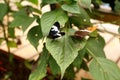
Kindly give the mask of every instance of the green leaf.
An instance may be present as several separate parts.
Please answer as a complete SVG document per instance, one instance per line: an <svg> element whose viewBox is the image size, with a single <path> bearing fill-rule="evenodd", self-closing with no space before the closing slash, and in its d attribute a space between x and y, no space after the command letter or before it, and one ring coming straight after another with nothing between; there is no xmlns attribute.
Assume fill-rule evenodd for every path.
<svg viewBox="0 0 120 80"><path fill-rule="evenodd" d="M70 16L69 20L70 18L70 23L73 24L78 27L83 28L85 28L83 27L87 25L90 26L91 25L90 18L89 16L84 9L80 8L80 10L81 14L79 14L71 16Z"/></svg>
<svg viewBox="0 0 120 80"><path fill-rule="evenodd" d="M10 26L8 29L9 37L14 38L15 38L15 33L14 28L10 28Z"/></svg>
<svg viewBox="0 0 120 80"><path fill-rule="evenodd" d="M58 10L56 10L48 12L44 14L43 15L41 18L41 24L43 35L43 36L47 36L48 35L51 28L53 24L57 21L61 24L59 25L64 25L68 19L68 16L60 9Z"/></svg>
<svg viewBox="0 0 120 80"><path fill-rule="evenodd" d="M62 37L59 39L59 38L55 40L47 38L46 45L46 46L48 50L51 54L57 63L60 67L61 71L61 78L62 78L66 69L74 60L77 56L78 55L78 51L84 47L86 42L84 41L79 41L75 39L74 39L66 34L66 35Z"/></svg>
<svg viewBox="0 0 120 80"><path fill-rule="evenodd" d="M46 75L46 70L47 64L49 57L48 51L47 50L45 46L44 45L43 52L42 51L41 56L39 60L38 59L38 64L36 69L30 74L29 79L30 80L42 80L42 77L43 79Z"/></svg>
<svg viewBox="0 0 120 80"><path fill-rule="evenodd" d="M82 78L82 80L91 80L93 79Z"/></svg>
<svg viewBox="0 0 120 80"><path fill-rule="evenodd" d="M66 70L65 74L63 78L63 80L74 80L75 76L75 74L76 74L74 70L74 66L72 65L70 65Z"/></svg>
<svg viewBox="0 0 120 80"><path fill-rule="evenodd" d="M101 48L102 46L104 48L106 43L105 42L104 38L102 36L98 35L98 42L99 40L101 44Z"/></svg>
<svg viewBox="0 0 120 80"><path fill-rule="evenodd" d="M15 41L8 41L7 44L8 46L13 48L17 47L17 45Z"/></svg>
<svg viewBox="0 0 120 80"><path fill-rule="evenodd" d="M71 13L75 13L80 14L80 12L79 5L76 3L72 4L64 4L61 6L63 10L67 11Z"/></svg>
<svg viewBox="0 0 120 80"><path fill-rule="evenodd" d="M99 57L96 58L91 62L90 67L90 72L95 80L119 80L120 78L120 68L117 66L118 65L113 62L107 59L103 58L97 58Z"/></svg>
<svg viewBox="0 0 120 80"><path fill-rule="evenodd" d="M37 49L37 48L39 44L39 40L43 37L42 32L40 28L40 26L34 26L36 27L32 27L29 31L27 35L27 38L33 46Z"/></svg>
<svg viewBox="0 0 120 80"><path fill-rule="evenodd" d="M52 74L55 75L60 73L60 68L53 57L51 55L49 59L49 64Z"/></svg>
<svg viewBox="0 0 120 80"><path fill-rule="evenodd" d="M83 25L81 24L82 20L81 17L77 16L70 16L69 21L71 25L74 24L74 25L79 27L79 26Z"/></svg>
<svg viewBox="0 0 120 80"><path fill-rule="evenodd" d="M25 60L24 63L25 67L31 70L32 70L33 65L29 62L31 61Z"/></svg>
<svg viewBox="0 0 120 80"><path fill-rule="evenodd" d="M81 13L82 14L78 15L82 20L82 24L87 25L91 25L90 18L88 14L84 9L80 7L80 11Z"/></svg>
<svg viewBox="0 0 120 80"><path fill-rule="evenodd" d="M116 12L120 13L120 1L118 0L116 0L115 3L115 7L114 8Z"/></svg>
<svg viewBox="0 0 120 80"><path fill-rule="evenodd" d="M98 34L97 30L94 31L89 34L90 37L97 37L98 35Z"/></svg>
<svg viewBox="0 0 120 80"><path fill-rule="evenodd" d="M48 4L54 4L58 2L58 0L42 0L41 7L42 7Z"/></svg>
<svg viewBox="0 0 120 80"><path fill-rule="evenodd" d="M102 37L98 36L97 38L89 38L87 42L86 47L89 53L93 54L93 58L94 56L99 57L105 57L105 53L104 53L103 49L105 45L105 43Z"/></svg>
<svg viewBox="0 0 120 80"><path fill-rule="evenodd" d="M4 16L7 14L8 8L7 4L3 3L0 3L0 21L2 21Z"/></svg>
<svg viewBox="0 0 120 80"><path fill-rule="evenodd" d="M31 25L29 24L33 24L32 23L35 19L36 18L29 17L27 13L27 10L25 9L23 9L19 11L14 14L14 20L10 23L9 27L13 28L17 27L22 26L23 31L24 31Z"/></svg>
<svg viewBox="0 0 120 80"><path fill-rule="evenodd" d="M42 14L41 10L31 7L31 11L36 12L34 13Z"/></svg>
<svg viewBox="0 0 120 80"><path fill-rule="evenodd" d="M38 5L38 0L28 0L32 3Z"/></svg>
<svg viewBox="0 0 120 80"><path fill-rule="evenodd" d="M1 44L5 39L4 38L0 38L0 46Z"/></svg>
<svg viewBox="0 0 120 80"><path fill-rule="evenodd" d="M58 1L63 1L63 3L72 4L77 3L77 0L60 0Z"/></svg>
<svg viewBox="0 0 120 80"><path fill-rule="evenodd" d="M77 66L78 71L79 70L83 60L86 50L84 49L81 50L77 53L79 53L75 60L74 60L73 64L76 68Z"/></svg>
<svg viewBox="0 0 120 80"><path fill-rule="evenodd" d="M78 0L81 2L79 3L85 6L85 7L89 8L90 11L91 9L91 0Z"/></svg>

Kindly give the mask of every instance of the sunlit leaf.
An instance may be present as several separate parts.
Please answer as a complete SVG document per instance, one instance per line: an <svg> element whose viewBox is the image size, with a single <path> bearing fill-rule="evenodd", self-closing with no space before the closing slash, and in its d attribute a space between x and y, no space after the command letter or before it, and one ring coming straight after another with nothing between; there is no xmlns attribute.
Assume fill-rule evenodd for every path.
<svg viewBox="0 0 120 80"><path fill-rule="evenodd" d="M8 46L13 48L17 47L17 45L15 41L9 41L7 42Z"/></svg>
<svg viewBox="0 0 120 80"><path fill-rule="evenodd" d="M24 31L31 25L29 24L33 24L31 23L36 19L32 17L29 17L26 10L26 9L23 9L14 14L14 20L10 23L9 27L13 28L17 27L22 26L23 31Z"/></svg>
<svg viewBox="0 0 120 80"><path fill-rule="evenodd" d="M89 34L90 37L97 37L98 35L98 34L97 30L94 31Z"/></svg>
<svg viewBox="0 0 120 80"><path fill-rule="evenodd" d="M64 4L61 6L63 10L67 11L71 13L75 13L80 14L81 13L79 7L79 5L75 3L76 4Z"/></svg>
<svg viewBox="0 0 120 80"><path fill-rule="evenodd" d="M78 51L84 47L85 43L85 41L80 41L76 40L69 36L66 35L61 38L56 40L54 40L47 38L46 45L46 46L48 50L51 54L57 63L60 67L61 71L61 75L63 75L60 77L63 77L64 73L66 69L74 60L77 56L78 55Z"/></svg>
<svg viewBox="0 0 120 80"><path fill-rule="evenodd" d="M34 4L38 5L38 0L28 0Z"/></svg>
<svg viewBox="0 0 120 80"><path fill-rule="evenodd" d="M80 5L81 4L90 9L91 9L91 0L78 0L80 1Z"/></svg>
<svg viewBox="0 0 120 80"><path fill-rule="evenodd" d="M67 20L68 20L68 17L62 10L58 9L60 10L56 10L48 12L44 14L43 15L41 18L41 24L43 35L43 36L47 36L48 35L51 28L53 24L57 21L61 24L59 25L64 25Z"/></svg>
<svg viewBox="0 0 120 80"><path fill-rule="evenodd" d="M38 59L38 64L36 69L30 74L29 79L30 80L42 80L42 77L43 79L46 75L47 70L46 72L47 62L49 58L49 55L47 50L45 46L44 45L43 52L42 51L41 56L39 60Z"/></svg>
<svg viewBox="0 0 120 80"><path fill-rule="evenodd" d="M90 66L90 72L95 80L119 80L120 78L120 74L119 76L120 72L120 68L117 66L118 65L113 62L107 59L103 58L97 58L99 57L95 58L91 63Z"/></svg>

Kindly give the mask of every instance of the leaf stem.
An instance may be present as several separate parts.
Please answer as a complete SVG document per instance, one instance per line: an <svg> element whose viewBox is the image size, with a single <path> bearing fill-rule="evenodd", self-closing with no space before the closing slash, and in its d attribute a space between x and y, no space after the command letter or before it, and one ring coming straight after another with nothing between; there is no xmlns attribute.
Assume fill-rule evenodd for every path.
<svg viewBox="0 0 120 80"><path fill-rule="evenodd" d="M87 50L94 59L97 60L95 55L87 48Z"/></svg>

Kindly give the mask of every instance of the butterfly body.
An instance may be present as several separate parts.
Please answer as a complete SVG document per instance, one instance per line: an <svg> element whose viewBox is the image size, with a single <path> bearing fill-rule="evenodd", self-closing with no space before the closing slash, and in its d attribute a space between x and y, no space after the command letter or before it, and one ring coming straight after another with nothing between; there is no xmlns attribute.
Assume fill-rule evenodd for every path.
<svg viewBox="0 0 120 80"><path fill-rule="evenodd" d="M49 34L49 36L47 37L54 39L62 36L66 34L64 32L60 32L60 24L57 22L55 22L51 28Z"/></svg>

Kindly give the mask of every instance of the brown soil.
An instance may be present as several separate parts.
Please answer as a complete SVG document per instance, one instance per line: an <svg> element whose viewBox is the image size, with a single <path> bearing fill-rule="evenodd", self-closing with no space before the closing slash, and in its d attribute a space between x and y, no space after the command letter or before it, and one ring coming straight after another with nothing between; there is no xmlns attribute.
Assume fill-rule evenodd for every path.
<svg viewBox="0 0 120 80"><path fill-rule="evenodd" d="M25 66L24 62L25 60L20 58L16 56L15 55L12 61L10 61L9 56L11 55L6 54L8 53L2 50L0 50L0 80L28 80L28 77L31 71L32 70L30 70Z"/></svg>

